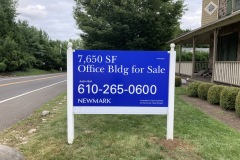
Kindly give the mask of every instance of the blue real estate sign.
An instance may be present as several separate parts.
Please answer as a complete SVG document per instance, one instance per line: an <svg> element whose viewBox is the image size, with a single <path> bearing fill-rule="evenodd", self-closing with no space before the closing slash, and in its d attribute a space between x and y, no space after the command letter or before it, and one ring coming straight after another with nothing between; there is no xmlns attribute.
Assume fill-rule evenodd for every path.
<svg viewBox="0 0 240 160"><path fill-rule="evenodd" d="M75 50L73 53L73 106L78 107L107 106L112 107L116 106L121 107L168 107L169 60L169 53L166 51L124 51L80 50Z"/></svg>

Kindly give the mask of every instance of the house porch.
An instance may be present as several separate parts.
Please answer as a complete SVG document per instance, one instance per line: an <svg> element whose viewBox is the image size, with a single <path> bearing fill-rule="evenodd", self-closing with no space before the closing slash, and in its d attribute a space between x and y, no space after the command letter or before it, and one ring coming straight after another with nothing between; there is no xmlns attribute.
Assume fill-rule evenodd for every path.
<svg viewBox="0 0 240 160"><path fill-rule="evenodd" d="M174 43L180 46L180 58L182 53L181 49L183 45L188 44L192 44L193 48L192 62L183 62L179 60L176 65L176 73L181 75L185 75L195 79L198 78L202 79L203 78L197 74L200 69L196 67L198 62L195 62L195 50L197 44L209 44L210 48L209 56L209 60L206 67L204 69L209 68L209 73L208 77L203 77L204 78L211 78L211 82L215 82L226 83L226 84L240 86L240 12L237 13L204 26L170 41L167 43Z"/></svg>

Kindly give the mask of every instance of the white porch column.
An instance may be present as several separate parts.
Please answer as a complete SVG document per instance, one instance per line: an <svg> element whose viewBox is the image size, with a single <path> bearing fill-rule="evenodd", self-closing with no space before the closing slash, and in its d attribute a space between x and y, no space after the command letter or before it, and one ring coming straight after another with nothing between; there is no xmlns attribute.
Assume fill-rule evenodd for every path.
<svg viewBox="0 0 240 160"><path fill-rule="evenodd" d="M195 66L195 52L196 46L195 41L196 43L196 37L193 37L193 49L192 62L192 73L191 78L195 77L194 76Z"/></svg>
<svg viewBox="0 0 240 160"><path fill-rule="evenodd" d="M211 82L214 82L215 66L215 63L217 54L217 50L218 36L218 29L215 29L214 32L214 36L213 51L213 58L212 69L212 73Z"/></svg>
<svg viewBox="0 0 240 160"><path fill-rule="evenodd" d="M180 43L179 48L179 70L178 74L181 75L181 59L182 49L182 45Z"/></svg>

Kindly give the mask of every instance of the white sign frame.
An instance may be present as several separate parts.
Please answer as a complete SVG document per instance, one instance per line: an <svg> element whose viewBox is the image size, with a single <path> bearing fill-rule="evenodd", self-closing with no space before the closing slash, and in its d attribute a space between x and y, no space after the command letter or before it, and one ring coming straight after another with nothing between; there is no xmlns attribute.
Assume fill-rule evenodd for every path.
<svg viewBox="0 0 240 160"><path fill-rule="evenodd" d="M99 107L74 107L73 104L73 54L72 43L70 42L68 43L67 58L67 125L68 143L72 145L74 138L74 114L79 114L77 113L85 114L89 114L89 112L93 114L129 114L129 110L127 113L125 108L121 107L117 107L110 109L112 108L107 107L99 109ZM167 52L170 54L169 71L169 79L168 100L168 107L151 107L131 108L131 111L132 110L130 114L158 114L167 115L167 132L166 136L167 140L173 140L174 120L174 105L175 83L175 73L176 57L175 44L170 44L171 50Z"/></svg>

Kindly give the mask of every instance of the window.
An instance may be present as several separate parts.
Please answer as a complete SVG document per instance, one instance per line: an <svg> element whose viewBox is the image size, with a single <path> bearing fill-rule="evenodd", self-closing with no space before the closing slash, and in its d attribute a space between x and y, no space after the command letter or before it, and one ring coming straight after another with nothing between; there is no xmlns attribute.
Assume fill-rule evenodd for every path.
<svg viewBox="0 0 240 160"><path fill-rule="evenodd" d="M216 4L215 4L211 1L205 8L204 10L210 15L213 14L214 11L218 8Z"/></svg>
<svg viewBox="0 0 240 160"><path fill-rule="evenodd" d="M240 0L234 0L234 11L240 10Z"/></svg>
<svg viewBox="0 0 240 160"><path fill-rule="evenodd" d="M227 0L227 15L230 15L232 12L232 0Z"/></svg>
<svg viewBox="0 0 240 160"><path fill-rule="evenodd" d="M208 6L208 11L211 12L215 9L215 8L212 4Z"/></svg>
<svg viewBox="0 0 240 160"><path fill-rule="evenodd" d="M228 34L230 35L221 36L219 37L218 50L218 60L221 61L235 61L237 60L237 56L238 40L238 33L236 32L237 33Z"/></svg>

